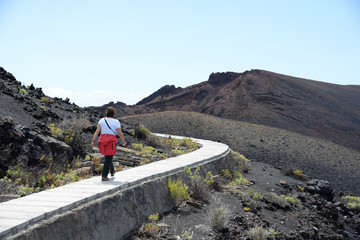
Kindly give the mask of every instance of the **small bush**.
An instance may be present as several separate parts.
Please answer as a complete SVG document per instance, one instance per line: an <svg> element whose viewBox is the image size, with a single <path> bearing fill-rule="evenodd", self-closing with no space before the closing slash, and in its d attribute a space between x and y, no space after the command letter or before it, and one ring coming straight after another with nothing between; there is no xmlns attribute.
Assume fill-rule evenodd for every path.
<svg viewBox="0 0 360 240"><path fill-rule="evenodd" d="M218 230L219 230L225 227L227 224L229 220L230 216L230 212L227 206L225 206L223 202L217 197L214 197L211 203L211 205L209 215L210 223L213 229Z"/></svg>
<svg viewBox="0 0 360 240"><path fill-rule="evenodd" d="M230 152L230 156L231 156L234 161L235 159L235 161L239 168L239 170L246 173L249 172L250 167L249 162L249 160L243 155L238 152L231 150Z"/></svg>
<svg viewBox="0 0 360 240"><path fill-rule="evenodd" d="M85 151L86 147L86 141L85 141L83 136L83 132L88 126L89 122L86 120L77 120L71 121L65 120L57 127L53 124L49 124L49 128L53 137L59 140L64 142L70 146L72 150L74 155L83 155Z"/></svg>
<svg viewBox="0 0 360 240"><path fill-rule="evenodd" d="M180 235L180 239L183 240L190 240L194 239L192 238L193 234L193 232L189 233L191 232L185 231Z"/></svg>
<svg viewBox="0 0 360 240"><path fill-rule="evenodd" d="M211 172L208 172L205 179L200 176L200 170L199 166L192 174L189 168L190 167L185 167L184 169L190 179L190 184L189 188L191 195L194 199L202 201L207 199L208 198L209 186L215 181L212 179L212 175Z"/></svg>
<svg viewBox="0 0 360 240"><path fill-rule="evenodd" d="M19 185L26 185L30 183L33 176L30 172L25 170L25 166L22 165L22 164L18 164L10 168L9 166L9 168L6 173L7 173L7 178L12 181Z"/></svg>
<svg viewBox="0 0 360 240"><path fill-rule="evenodd" d="M300 203L300 202L296 197L288 195L280 195L280 198L282 198L292 205L294 206L298 206Z"/></svg>
<svg viewBox="0 0 360 240"><path fill-rule="evenodd" d="M159 229L158 225L153 225L152 223L148 223L150 224L145 225L143 230L145 233L149 233L151 234L155 233L159 231Z"/></svg>
<svg viewBox="0 0 360 240"><path fill-rule="evenodd" d="M355 209L360 209L360 197L350 196L346 196L342 197L342 198L348 201L348 204L346 204L350 207L348 208Z"/></svg>
<svg viewBox="0 0 360 240"><path fill-rule="evenodd" d="M268 193L270 192L263 194L263 200L267 202L272 203L274 205L284 209L285 208L289 208L290 206L289 202L288 202L283 198L282 198L274 193Z"/></svg>
<svg viewBox="0 0 360 240"><path fill-rule="evenodd" d="M254 213L255 213L259 212L262 208L262 207L259 203L260 200L262 200L262 196L258 192L254 192L254 190L250 188L248 191L249 192L239 192L239 197L242 199L244 207L244 211L250 211Z"/></svg>
<svg viewBox="0 0 360 240"><path fill-rule="evenodd" d="M159 214L157 213L155 214L153 214L148 217L149 221L158 221L159 219Z"/></svg>
<svg viewBox="0 0 360 240"><path fill-rule="evenodd" d="M176 181L169 178L168 181L168 186L170 194L170 197L173 202L175 206L175 207L179 207L183 202L187 201L190 197L188 190L189 187L182 183L183 182L179 179Z"/></svg>
<svg viewBox="0 0 360 240"><path fill-rule="evenodd" d="M220 172L220 176L221 176L226 179L231 180L233 178L231 173L229 169L221 169Z"/></svg>
<svg viewBox="0 0 360 240"><path fill-rule="evenodd" d="M256 226L248 231L248 233L249 237L253 240L261 240L272 239L276 239L277 232L273 229L272 228L268 229L262 227Z"/></svg>
<svg viewBox="0 0 360 240"><path fill-rule="evenodd" d="M255 200L261 200L262 198L260 193L257 192L251 197Z"/></svg>
<svg viewBox="0 0 360 240"><path fill-rule="evenodd" d="M300 170L294 170L293 172L295 176L301 177L303 174L304 173Z"/></svg>
<svg viewBox="0 0 360 240"><path fill-rule="evenodd" d="M180 146L184 147L188 149L196 149L198 148L198 144L195 142L190 138L183 138L180 143Z"/></svg>
<svg viewBox="0 0 360 240"><path fill-rule="evenodd" d="M40 188L38 186L37 188L26 186L19 186L18 190L18 194L21 196L23 196L38 192L39 192Z"/></svg>
<svg viewBox="0 0 360 240"><path fill-rule="evenodd" d="M207 186L212 186L214 183L214 178L211 172L212 171L208 171L204 180Z"/></svg>
<svg viewBox="0 0 360 240"><path fill-rule="evenodd" d="M304 174L302 170L295 169L289 168L291 169L286 169L282 170L282 174L283 174L287 176L294 177L292 178L298 179L303 181L307 181L310 180L310 177Z"/></svg>
<svg viewBox="0 0 360 240"><path fill-rule="evenodd" d="M42 98L41 96L41 102L48 104L49 103L53 103L54 101L54 100L48 97L43 96Z"/></svg>
<svg viewBox="0 0 360 240"><path fill-rule="evenodd" d="M151 132L147 129L138 123L136 124L135 124L133 133L134 133L135 136L140 140L146 140L151 134Z"/></svg>
<svg viewBox="0 0 360 240"><path fill-rule="evenodd" d="M248 184L250 182L239 172L235 171L234 173L233 180L234 182L235 180L236 184L240 185L244 184Z"/></svg>
<svg viewBox="0 0 360 240"><path fill-rule="evenodd" d="M172 154L170 155L174 157L180 155L183 153L180 149L176 148L174 148L175 149L172 149L170 154Z"/></svg>
<svg viewBox="0 0 360 240"><path fill-rule="evenodd" d="M26 89L22 88L20 88L19 91L20 94L23 95L27 95L28 93Z"/></svg>

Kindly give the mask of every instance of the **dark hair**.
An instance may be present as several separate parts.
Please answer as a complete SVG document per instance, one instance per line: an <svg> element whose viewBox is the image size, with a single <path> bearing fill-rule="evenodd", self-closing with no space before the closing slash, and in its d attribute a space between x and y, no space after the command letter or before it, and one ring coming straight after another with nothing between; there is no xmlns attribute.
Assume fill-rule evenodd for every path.
<svg viewBox="0 0 360 240"><path fill-rule="evenodd" d="M111 107L108 107L106 111L106 117L114 117L116 113L116 112L115 108Z"/></svg>

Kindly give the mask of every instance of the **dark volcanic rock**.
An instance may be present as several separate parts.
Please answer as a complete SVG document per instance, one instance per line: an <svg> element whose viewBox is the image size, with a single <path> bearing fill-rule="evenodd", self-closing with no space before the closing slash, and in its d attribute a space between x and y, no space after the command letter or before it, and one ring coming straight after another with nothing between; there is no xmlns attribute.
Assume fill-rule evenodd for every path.
<svg viewBox="0 0 360 240"><path fill-rule="evenodd" d="M313 194L318 194L323 197L330 201L333 199L334 193L334 192L330 185L328 181L314 179L307 182L307 191L308 191Z"/></svg>
<svg viewBox="0 0 360 240"><path fill-rule="evenodd" d="M96 126L96 122L101 114L96 110L80 108L74 104L70 104L68 100L63 100L59 98L52 98L45 95L41 88L35 88L33 84L28 87L23 85L15 79L15 77L0 67L0 154L0 178L4 176L9 167L20 163L26 166L36 166L42 156L52 158L54 162L58 162L60 165L68 161L71 163L73 159L73 154L83 154L77 146L78 145L72 143L71 147L63 142L53 138L48 128L49 124L55 124L56 127L63 126L67 128L73 127L72 132L79 132L78 136L79 142L83 140L79 138L91 139L85 135L91 135L94 131L93 127Z"/></svg>
<svg viewBox="0 0 360 240"><path fill-rule="evenodd" d="M68 145L49 136L45 136L34 131L27 127L16 124L10 117L6 117L0 120L0 177L4 176L9 166L13 166L20 162L28 166L34 166L38 164L40 159L43 155L61 161L64 163L67 161L71 162L73 158L73 154L71 149Z"/></svg>

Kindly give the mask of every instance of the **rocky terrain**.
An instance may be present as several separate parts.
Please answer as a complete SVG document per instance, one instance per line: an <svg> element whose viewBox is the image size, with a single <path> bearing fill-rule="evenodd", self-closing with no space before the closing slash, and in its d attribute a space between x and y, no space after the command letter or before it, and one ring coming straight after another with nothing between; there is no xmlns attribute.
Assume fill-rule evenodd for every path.
<svg viewBox="0 0 360 240"><path fill-rule="evenodd" d="M191 111L214 115L214 116L284 129L305 135L324 139L353 149L360 150L360 85L339 85L287 76L263 70L252 70L241 73L235 73L231 72L211 74L207 81L184 88L177 88L173 86L165 86L157 91L134 106L128 106L120 103L114 105L125 115L165 111ZM102 109L106 106L94 108Z"/></svg>
<svg viewBox="0 0 360 240"><path fill-rule="evenodd" d="M124 117L122 121L130 123L140 123L153 132L207 139L224 143L228 145L234 150L244 154L247 158L255 161L267 163L280 169L287 169L292 168L301 170L305 173L313 177L329 181L334 188L339 190L348 191L353 194L360 195L360 191L359 187L360 181L360 152L331 142L316 138L308 137L285 130L237 121L220 118L209 115L192 112L162 112L156 113Z"/></svg>
<svg viewBox="0 0 360 240"><path fill-rule="evenodd" d="M291 121L287 117L279 118L274 109L280 99L287 99L286 93L278 93L277 85L286 83L269 83L274 91L273 98L261 97L253 93L252 86L259 91L270 88L257 86L258 77L264 74L273 79L283 79L282 75L257 70L240 74L234 73L212 74L209 81L184 89L167 86L145 99L137 106L128 106L120 102L108 104L118 107L118 116L131 115L120 119L123 125L125 136L128 143L141 142L128 127L142 125L154 132L208 139L225 143L251 160L249 170L242 173L249 182L235 187L228 186L231 180L220 173L214 173L216 181L204 199L191 198L185 204L169 213L160 214L160 220L153 224L159 224L156 231L145 231L144 227L135 231L131 239L190 239L190 235L195 239L256 239L252 232L270 238L276 235L276 239L359 239L359 210L350 208L342 197L346 195L360 195L359 187L360 181L360 154L357 150L358 139L357 86L340 86L345 96L342 100L336 86L323 85L332 100L326 99L324 104L325 95L319 87L318 82L308 82L309 89L300 92L309 94L300 99L297 92L292 92L292 96L297 96L292 105L282 111L299 110L298 99L305 100L302 106L309 105L308 110L314 106L305 101L308 95L316 102L314 97L319 96L322 114L326 118L315 118L304 110ZM90 152L90 140L99 118L104 115L101 107L99 112L93 108L80 108L68 99L52 98L44 95L41 88L23 85L4 69L0 67L0 179L6 175L6 171L20 162L28 167L47 166L43 161L43 156L51 156L51 161L47 158L54 168L76 163L79 156L83 156ZM234 120L228 119L236 115L236 108L232 113L226 99L238 99L240 95L233 95L224 90L234 83L247 86L242 88L248 108L247 118ZM133 115L144 112L169 110L170 105L174 105L177 96L178 104L182 103L184 111L190 105L192 111L198 111L194 108L208 102L208 114L192 112L162 112L140 115ZM224 225L216 227L209 223L210 215L218 208L225 209ZM279 120L278 128L249 123L253 121L257 124L263 118L267 119L268 125L274 125ZM334 112L334 117L329 117L328 111L335 102L339 110ZM347 141L340 142L332 138L335 131ZM57 127L66 130L62 138L56 137ZM221 104L211 106L210 96L218 96L216 101ZM296 204L278 198L282 195L293 198ZM224 109L222 118L209 115ZM286 122L299 134L286 130ZM159 99L169 100L168 105L161 106ZM294 170L302 171L301 177L293 175ZM327 133L328 126L334 126L334 132ZM4 183L0 182L0 195L5 188ZM322 121L325 128L319 130ZM186 101L180 96L188 96ZM198 92L192 98L193 91ZM235 101L232 107L239 105ZM355 127L349 132L349 126ZM223 166L232 170L232 166ZM257 108L256 101L261 103ZM257 114L263 117L256 119ZM303 120L299 121L301 113ZM199 86L205 87L200 91ZM305 120L310 122L303 124Z"/></svg>
<svg viewBox="0 0 360 240"><path fill-rule="evenodd" d="M192 198L179 208L160 216L158 221L148 221L127 240L164 239L170 240L183 239L211 240L246 239L340 239L360 239L360 211L349 208L342 198L342 193L333 191L330 184L326 181L315 179L310 180L304 175L300 177L293 174L289 176L265 163L251 162L248 173L242 173L250 182L234 187L223 177L217 177L217 187L207 191L211 194L202 197L202 201Z"/></svg>
<svg viewBox="0 0 360 240"><path fill-rule="evenodd" d="M103 115L93 110L81 108L74 104L70 103L69 99L51 98L44 95L41 88L36 88L32 85L28 86L24 86L16 80L13 75L0 68L0 153L0 177L4 177L5 173L9 166L15 166L19 161L29 166L34 166L39 164L39 160L43 155L50 156L61 163L72 162L74 155L82 154L89 149L87 145L71 147L63 142L53 138L48 124L65 125L70 129L76 126L80 130L83 137L90 139L90 135L95 131L97 119Z"/></svg>

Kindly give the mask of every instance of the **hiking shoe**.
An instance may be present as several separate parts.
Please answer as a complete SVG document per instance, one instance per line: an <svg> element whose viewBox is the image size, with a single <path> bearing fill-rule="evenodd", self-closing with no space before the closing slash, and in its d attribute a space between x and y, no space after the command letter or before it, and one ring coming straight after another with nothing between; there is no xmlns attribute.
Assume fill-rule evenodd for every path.
<svg viewBox="0 0 360 240"><path fill-rule="evenodd" d="M102 177L102 181L109 181L109 178L105 177Z"/></svg>

